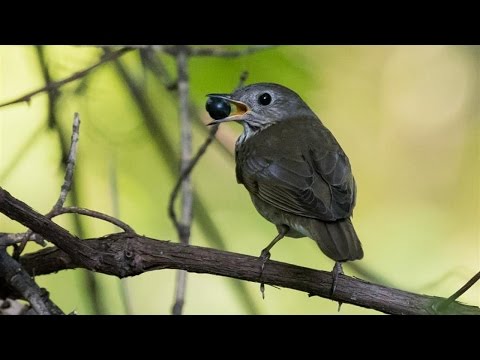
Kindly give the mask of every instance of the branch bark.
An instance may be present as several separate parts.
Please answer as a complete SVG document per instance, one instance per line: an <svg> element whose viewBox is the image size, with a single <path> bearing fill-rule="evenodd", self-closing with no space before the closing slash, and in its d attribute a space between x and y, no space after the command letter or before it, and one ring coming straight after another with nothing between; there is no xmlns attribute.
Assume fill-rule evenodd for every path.
<svg viewBox="0 0 480 360"><path fill-rule="evenodd" d="M84 241L93 249L102 255L92 262L92 270L119 277L134 276L149 271L164 269L180 269L192 272L223 276L254 282L260 282L260 263L257 257L233 253L212 249L163 241L132 234L121 233ZM367 282L341 274L338 279L337 288L333 300L373 309L389 314L410 314L417 315L436 314L433 305L443 299L438 297L416 294ZM309 295L330 298L331 280L331 273L274 261L267 261L261 280L266 284L288 288L308 293ZM38 275L47 274L63 270L84 267L70 256L57 248L47 248L32 254L23 255L20 262L29 273L34 272ZM448 307L446 314L473 314L480 315L480 308L455 302Z"/></svg>
<svg viewBox="0 0 480 360"><path fill-rule="evenodd" d="M330 297L331 281L331 273L268 260L260 281L260 264L257 257L238 254L217 250L157 240L129 233L120 233L86 241L81 240L16 198L0 187L0 212L30 228L59 247L46 249L21 257L21 263L30 274L42 275L66 269L83 268L120 277L133 276L149 271L163 269L179 269L191 272L212 274L299 290L309 294L380 311L390 314L435 314L434 305L445 298L417 294L375 284L343 275L339 275L337 287L334 297ZM454 302L443 313L448 314L480 314L480 308Z"/></svg>
<svg viewBox="0 0 480 360"><path fill-rule="evenodd" d="M6 250L3 247L0 251L0 273L1 275L9 285L21 294L24 299L28 300L30 304L37 314L42 315L59 315L64 313L48 298L48 292L38 286L35 282L25 271L20 265L20 264L7 254Z"/></svg>

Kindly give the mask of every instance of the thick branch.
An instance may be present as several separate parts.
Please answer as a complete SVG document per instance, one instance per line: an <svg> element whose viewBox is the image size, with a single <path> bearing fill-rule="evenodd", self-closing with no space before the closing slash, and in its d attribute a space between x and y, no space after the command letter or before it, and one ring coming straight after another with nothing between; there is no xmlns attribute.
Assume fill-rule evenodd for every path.
<svg viewBox="0 0 480 360"><path fill-rule="evenodd" d="M37 212L26 204L10 195L7 191L0 187L0 212L12 219L24 225L34 232L49 240L58 247L63 250L79 263L85 264L86 268L91 268L95 262L95 258L102 255L91 248L89 244L81 240L43 215Z"/></svg>
<svg viewBox="0 0 480 360"><path fill-rule="evenodd" d="M191 272L224 276L259 283L260 263L257 257L249 256L212 249L163 241L132 234L120 233L97 239L86 240L91 248L102 253L93 264L92 270L103 273L122 277L138 275L144 272L162 269L181 269ZM443 298L416 294L371 283L343 275L339 275L338 283L333 300L365 307L391 314L434 314L433 305ZM299 290L314 295L329 298L331 286L331 273L273 261L266 264L261 281L266 284ZM59 249L47 248L33 254L24 255L20 260L26 271L40 275L83 266ZM455 302L447 310L449 314L480 314L480 309Z"/></svg>
<svg viewBox="0 0 480 360"><path fill-rule="evenodd" d="M28 227L35 232L48 239L62 249L50 248L22 257L21 263L29 273L39 275L79 267L120 277L131 276L158 269L182 269L190 272L207 273L260 283L260 264L257 257L231 253L223 251L162 241L127 233L116 234L97 239L82 241L61 227L0 188L0 212ZM370 283L343 275L339 275L338 283L333 300L374 309L391 314L434 314L433 305L444 298L421 295ZM272 285L294 289L330 299L331 281L331 273L277 262L269 261L264 269L261 282ZM454 314L480 314L480 308L454 302L447 308L445 313Z"/></svg>
<svg viewBox="0 0 480 360"><path fill-rule="evenodd" d="M48 297L48 293L40 288L28 274L22 268L19 263L9 256L4 248L0 250L0 273L2 278L13 288L21 294L24 299L28 300L30 304L37 314L44 315L64 314Z"/></svg>

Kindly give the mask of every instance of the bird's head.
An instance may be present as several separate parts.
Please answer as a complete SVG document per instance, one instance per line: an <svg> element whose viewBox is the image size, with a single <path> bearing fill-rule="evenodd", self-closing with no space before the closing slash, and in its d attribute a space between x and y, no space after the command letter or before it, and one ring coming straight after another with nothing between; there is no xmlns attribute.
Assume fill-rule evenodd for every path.
<svg viewBox="0 0 480 360"><path fill-rule="evenodd" d="M209 94L206 105L206 109L214 120L209 125L233 121L240 123L246 128L256 131L261 130L276 123L287 120L293 117L304 115L312 115L313 113L300 96L293 91L281 85L272 83L258 83L243 87L230 94Z"/></svg>

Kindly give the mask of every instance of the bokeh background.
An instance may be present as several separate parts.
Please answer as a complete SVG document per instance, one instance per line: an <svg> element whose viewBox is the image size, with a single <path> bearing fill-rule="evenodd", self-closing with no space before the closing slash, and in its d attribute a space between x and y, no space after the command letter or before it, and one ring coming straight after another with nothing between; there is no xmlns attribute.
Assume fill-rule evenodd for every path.
<svg viewBox="0 0 480 360"><path fill-rule="evenodd" d="M207 93L232 91L244 69L250 73L247 82L278 82L297 91L334 134L350 158L359 190L353 221L364 247L365 258L352 266L345 266L345 273L410 291L448 297L480 269L480 147L480 46L281 46L238 58L195 57L189 60L191 97L201 121L207 119L204 105ZM156 71L135 50L121 57L119 61L104 64L85 78L62 87L52 103L46 93L33 97L30 102L0 108L0 185L38 211L46 213L56 201L64 174L61 164L62 146L68 146L74 112L79 112L82 120L74 190L67 202L118 216L140 233L155 238L177 240L176 232L167 214L168 199L178 173L179 153L179 124L176 98L165 86L165 72L176 78L174 60L162 52L154 55L166 67ZM275 228L256 212L245 189L236 183L232 155L216 142L209 149L193 172L193 183L202 205L196 207L191 243L257 256L275 234ZM83 270L69 270L36 279L50 291L52 299L66 312L74 310L81 314L123 314L127 312L121 293L121 285L127 290L131 314L170 314L174 294L175 270L165 270L146 273L125 281L99 274L89 275ZM337 303L291 290L267 287L265 301L261 298L258 285L209 275L189 274L185 308L185 314L337 314ZM46 76L58 80L97 62L104 50L93 47L66 46L1 46L0 51L0 103L45 85ZM282 240L272 251L272 259L319 269L331 271L333 262L321 253L313 241L305 238ZM64 214L55 221L83 237L99 236L116 231L111 224ZM194 149L198 148L209 131L197 117L194 122ZM480 306L480 288L478 284L460 298L464 303ZM0 232L23 231L21 226L0 215ZM232 143L241 131L241 126L225 123L223 135ZM344 304L340 314L374 314L378 312ZM38 250L38 244L28 244L27 252ZM238 50L242 46L225 47Z"/></svg>

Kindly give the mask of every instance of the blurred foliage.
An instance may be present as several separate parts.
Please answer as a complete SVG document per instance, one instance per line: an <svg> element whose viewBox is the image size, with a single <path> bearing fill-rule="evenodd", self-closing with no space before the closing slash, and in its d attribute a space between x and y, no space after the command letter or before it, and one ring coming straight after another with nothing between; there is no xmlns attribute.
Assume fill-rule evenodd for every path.
<svg viewBox="0 0 480 360"><path fill-rule="evenodd" d="M191 98L203 118L205 93L229 92L236 86L241 71L248 70L249 82L278 82L297 91L335 135L350 158L358 188L358 199L353 221L364 247L366 257L355 265L375 274L387 284L411 291L448 297L480 269L479 219L480 187L479 141L480 131L480 47L454 46L282 46L235 59L204 57L190 59ZM78 205L118 216L140 233L154 238L176 240L176 233L167 214L168 198L174 184L179 155L179 126L175 99L154 73L144 67L138 50L121 57L118 63L104 64L85 78L62 87L57 95L55 117L61 131L69 136L74 112L79 112L82 120L75 182ZM47 212L56 200L63 178L59 137L55 129L48 128L49 102L47 93L32 98L31 102L0 108L0 185L39 211ZM227 250L257 256L275 234L275 228L256 212L245 189L236 184L233 159L217 144L213 144L193 172L194 187L203 206L195 215L191 241L195 245L217 247L211 239L215 231ZM242 297L233 280L208 275L190 274L184 311L188 314L244 314L256 311L263 314L316 314L337 312L337 303L290 290L267 287L265 300L261 299L258 284L245 283L242 289L250 296ZM36 48L27 46L2 46L0 50L0 103L45 85ZM130 301L134 314L169 313L173 300L174 270L161 270L128 279ZM54 301L66 312L74 310L82 314L94 313L84 281L84 270L72 270L37 278L38 282L49 290ZM50 76L56 81L98 61L102 49L70 46L45 46L43 52ZM272 259L329 271L334 263L319 251L313 241L304 238L283 240L272 251ZM109 314L124 314L117 278L95 274L103 306ZM86 238L113 232L112 224L81 217L80 223ZM135 83L151 112L151 125L147 124L145 114L126 81L125 74ZM469 304L480 305L480 288L476 286L459 299ZM0 215L1 232L22 231L21 226ZM194 147L198 147L206 136L206 126L194 125ZM376 312L344 304L341 314L367 314ZM56 221L74 232L78 230L71 215L64 215ZM175 79L175 63L168 55L159 54L167 69ZM116 200L112 195L112 165L117 179ZM237 135L242 129L236 124L224 124ZM345 267L347 274L360 276L354 269ZM38 245L28 244L27 251L38 250ZM152 125L160 133L152 137Z"/></svg>

